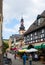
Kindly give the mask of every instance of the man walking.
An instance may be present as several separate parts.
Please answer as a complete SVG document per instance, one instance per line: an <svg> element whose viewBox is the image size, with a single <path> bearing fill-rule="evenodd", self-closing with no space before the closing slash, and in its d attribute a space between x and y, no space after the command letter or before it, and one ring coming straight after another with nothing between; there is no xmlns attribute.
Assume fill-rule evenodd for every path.
<svg viewBox="0 0 45 65"><path fill-rule="evenodd" d="M27 57L25 53L24 54L22 57L23 61L23 65L27 64L26 63L26 59Z"/></svg>

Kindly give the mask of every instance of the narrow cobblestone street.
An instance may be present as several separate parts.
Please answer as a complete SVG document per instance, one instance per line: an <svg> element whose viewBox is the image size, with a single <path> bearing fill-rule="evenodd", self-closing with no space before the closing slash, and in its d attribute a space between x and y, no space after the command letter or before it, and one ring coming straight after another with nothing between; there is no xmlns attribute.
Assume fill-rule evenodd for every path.
<svg viewBox="0 0 45 65"><path fill-rule="evenodd" d="M23 65L22 59L19 59L18 56L15 60L14 55L10 54L11 55L7 55L12 59L12 65ZM45 64L41 64L43 63L39 61L35 62L33 60L32 65L43 65ZM29 63L30 62L26 61L26 65L29 65Z"/></svg>

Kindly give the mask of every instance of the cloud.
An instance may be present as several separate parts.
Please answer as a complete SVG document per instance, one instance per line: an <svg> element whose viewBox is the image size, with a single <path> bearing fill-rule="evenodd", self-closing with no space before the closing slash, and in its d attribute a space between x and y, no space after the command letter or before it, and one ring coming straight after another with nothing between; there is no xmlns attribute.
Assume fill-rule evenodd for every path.
<svg viewBox="0 0 45 65"><path fill-rule="evenodd" d="M21 17L23 17L25 22L24 23L24 24L26 28L26 31L32 23L33 23L37 16L37 15L42 13L43 11L44 9L45 11L45 0L3 0L3 38L7 38L9 38L9 36L11 35L11 31L13 35L13 33L19 33L18 30L19 30L20 22ZM11 27L12 21L11 23L12 18L13 20L14 18L18 20L18 22L16 21L15 21L15 25L13 26L14 27L8 28L9 23ZM5 33L9 33L8 34L8 37L7 34L6 35L6 37L5 37ZM17 25L16 23L17 22Z"/></svg>
<svg viewBox="0 0 45 65"><path fill-rule="evenodd" d="M17 28L19 28L19 24L18 23L15 27L14 25L14 28L5 28L7 27L3 26L3 37L6 39L8 39L11 35L16 33L17 35L19 33L19 29Z"/></svg>

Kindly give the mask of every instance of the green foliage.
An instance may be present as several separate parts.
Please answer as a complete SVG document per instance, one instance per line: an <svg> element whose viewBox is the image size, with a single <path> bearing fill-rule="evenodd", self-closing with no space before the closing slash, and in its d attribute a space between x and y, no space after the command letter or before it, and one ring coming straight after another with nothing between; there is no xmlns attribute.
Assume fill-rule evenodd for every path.
<svg viewBox="0 0 45 65"><path fill-rule="evenodd" d="M27 49L35 48L34 47L34 46L30 44L29 45Z"/></svg>
<svg viewBox="0 0 45 65"><path fill-rule="evenodd" d="M3 41L3 50L2 48L3 53L5 53L7 48L9 48L9 47L8 43L7 43Z"/></svg>
<svg viewBox="0 0 45 65"><path fill-rule="evenodd" d="M17 53L22 59L22 57L24 53L25 52L19 52Z"/></svg>

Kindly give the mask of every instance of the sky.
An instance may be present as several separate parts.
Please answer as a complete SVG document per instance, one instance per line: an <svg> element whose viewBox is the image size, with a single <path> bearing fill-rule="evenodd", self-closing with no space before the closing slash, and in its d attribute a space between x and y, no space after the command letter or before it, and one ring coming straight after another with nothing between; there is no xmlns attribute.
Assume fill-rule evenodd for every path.
<svg viewBox="0 0 45 65"><path fill-rule="evenodd" d="M3 0L3 34L2 32L3 36L2 34L4 40L5 39L9 39L9 37L13 34L19 34L20 21L23 16L24 22L24 24L26 31L32 23L36 20L37 15L42 13L45 9L45 0Z"/></svg>

